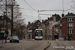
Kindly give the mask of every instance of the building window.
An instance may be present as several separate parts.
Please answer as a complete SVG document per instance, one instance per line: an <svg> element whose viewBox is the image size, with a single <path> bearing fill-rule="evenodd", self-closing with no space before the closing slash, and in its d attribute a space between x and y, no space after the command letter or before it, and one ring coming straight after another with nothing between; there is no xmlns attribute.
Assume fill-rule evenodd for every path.
<svg viewBox="0 0 75 50"><path fill-rule="evenodd" d="M72 32L73 34L73 30L72 28Z"/></svg>
<svg viewBox="0 0 75 50"><path fill-rule="evenodd" d="M73 29L69 29L68 32L68 34L73 34L74 32L73 33L74 30Z"/></svg>
<svg viewBox="0 0 75 50"><path fill-rule="evenodd" d="M69 27L74 27L74 24L73 23L69 23L68 26Z"/></svg>
<svg viewBox="0 0 75 50"><path fill-rule="evenodd" d="M68 22L73 22L74 19L72 18L68 18Z"/></svg>
<svg viewBox="0 0 75 50"><path fill-rule="evenodd" d="M73 22L73 17L72 20Z"/></svg>
<svg viewBox="0 0 75 50"><path fill-rule="evenodd" d="M45 33L47 33L46 29L45 28Z"/></svg>

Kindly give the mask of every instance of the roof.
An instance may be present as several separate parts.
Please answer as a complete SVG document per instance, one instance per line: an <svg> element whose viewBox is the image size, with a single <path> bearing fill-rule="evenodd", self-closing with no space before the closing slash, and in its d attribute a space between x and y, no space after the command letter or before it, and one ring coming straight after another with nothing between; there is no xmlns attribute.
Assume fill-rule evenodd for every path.
<svg viewBox="0 0 75 50"><path fill-rule="evenodd" d="M42 23L46 23L48 20L47 19L42 22Z"/></svg>
<svg viewBox="0 0 75 50"><path fill-rule="evenodd" d="M50 17L48 21L47 20L46 24L50 23L48 22L53 20L53 16L51 17Z"/></svg>
<svg viewBox="0 0 75 50"><path fill-rule="evenodd" d="M30 26L29 24L26 28L26 29L30 28Z"/></svg>
<svg viewBox="0 0 75 50"><path fill-rule="evenodd" d="M38 22L41 22L39 20L35 20L34 22L28 25L26 29L29 29L27 28L31 29L35 29L37 26Z"/></svg>
<svg viewBox="0 0 75 50"><path fill-rule="evenodd" d="M51 15L54 16L59 17L59 14L53 14L55 15Z"/></svg>
<svg viewBox="0 0 75 50"><path fill-rule="evenodd" d="M75 16L75 14L71 13L69 13L65 16Z"/></svg>
<svg viewBox="0 0 75 50"><path fill-rule="evenodd" d="M45 23L48 24L50 20L49 20Z"/></svg>
<svg viewBox="0 0 75 50"><path fill-rule="evenodd" d="M33 23L41 22L39 20L35 20Z"/></svg>
<svg viewBox="0 0 75 50"><path fill-rule="evenodd" d="M75 14L67 12L69 13L63 17L62 18L62 19L65 18L71 17L75 18Z"/></svg>

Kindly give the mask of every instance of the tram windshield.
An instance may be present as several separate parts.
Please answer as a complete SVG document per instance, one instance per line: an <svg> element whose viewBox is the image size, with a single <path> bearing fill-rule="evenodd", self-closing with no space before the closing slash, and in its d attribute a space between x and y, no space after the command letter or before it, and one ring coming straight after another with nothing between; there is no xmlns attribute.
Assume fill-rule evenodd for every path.
<svg viewBox="0 0 75 50"><path fill-rule="evenodd" d="M41 31L36 31L35 36L42 36L42 31L40 30Z"/></svg>

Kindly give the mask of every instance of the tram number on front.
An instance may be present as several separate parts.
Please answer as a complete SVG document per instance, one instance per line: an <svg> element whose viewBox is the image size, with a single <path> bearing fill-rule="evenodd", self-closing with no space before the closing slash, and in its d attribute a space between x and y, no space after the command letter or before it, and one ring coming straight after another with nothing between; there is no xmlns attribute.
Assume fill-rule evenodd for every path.
<svg viewBox="0 0 75 50"><path fill-rule="evenodd" d="M40 38L40 36L37 37Z"/></svg>

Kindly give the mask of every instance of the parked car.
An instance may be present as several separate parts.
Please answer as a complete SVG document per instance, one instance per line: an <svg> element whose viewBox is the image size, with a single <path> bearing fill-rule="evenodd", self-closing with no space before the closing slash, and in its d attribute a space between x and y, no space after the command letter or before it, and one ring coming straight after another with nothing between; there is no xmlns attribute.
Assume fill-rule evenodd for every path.
<svg viewBox="0 0 75 50"><path fill-rule="evenodd" d="M10 42L16 42L19 43L19 40L18 36L12 36L10 40ZM13 38L13 41L12 40Z"/></svg>
<svg viewBox="0 0 75 50"><path fill-rule="evenodd" d="M12 37L7 37L6 42L10 42L11 38Z"/></svg>

